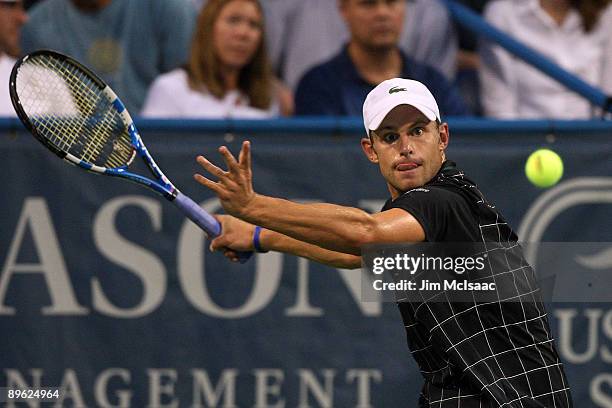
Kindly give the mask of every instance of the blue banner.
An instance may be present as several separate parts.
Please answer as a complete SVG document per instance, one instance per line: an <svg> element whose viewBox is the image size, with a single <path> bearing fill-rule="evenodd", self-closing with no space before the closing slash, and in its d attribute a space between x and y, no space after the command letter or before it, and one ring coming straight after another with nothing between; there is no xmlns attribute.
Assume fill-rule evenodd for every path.
<svg viewBox="0 0 612 408"><path fill-rule="evenodd" d="M0 239L0 388L61 387L60 406L155 407L415 407L423 382L408 350L399 313L394 304L361 301L361 272L334 269L279 253L258 254L247 265L228 264L220 254L208 252L204 234L167 201L131 183L86 173L59 160L27 134L11 132L0 138L0 170L4 177ZM612 145L607 134L486 134L466 131L453 135L448 154L472 178L526 241L612 242ZM260 130L252 136L254 184L256 192L301 201L325 201L379 212L388 193L377 168L369 163L361 151L358 134L336 134L307 130L286 135L271 128L270 134ZM556 303L547 309L577 407L612 407L612 303ZM219 209L218 200L192 180L197 153L222 164L216 148L226 143L235 153L249 131L228 134L148 129L143 139L162 170L184 192L211 212ZM526 157L539 147L550 147L563 157L566 171L561 183L546 191L531 185L523 175ZM612 273L611 248L584 256L583 267Z"/></svg>

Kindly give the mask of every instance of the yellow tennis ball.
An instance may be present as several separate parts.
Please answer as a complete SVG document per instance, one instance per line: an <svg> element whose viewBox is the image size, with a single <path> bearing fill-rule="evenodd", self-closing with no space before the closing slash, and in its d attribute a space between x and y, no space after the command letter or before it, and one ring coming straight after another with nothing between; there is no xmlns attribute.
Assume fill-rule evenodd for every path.
<svg viewBox="0 0 612 408"><path fill-rule="evenodd" d="M525 172L528 179L535 185L542 188L550 187L556 184L561 178L563 174L563 162L559 155L550 149L539 149L531 154L528 158L525 167Z"/></svg>

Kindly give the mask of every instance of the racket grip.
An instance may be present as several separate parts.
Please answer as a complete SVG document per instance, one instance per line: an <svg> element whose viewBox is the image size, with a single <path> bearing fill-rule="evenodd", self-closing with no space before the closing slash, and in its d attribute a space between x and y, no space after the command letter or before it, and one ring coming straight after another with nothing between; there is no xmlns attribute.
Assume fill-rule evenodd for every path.
<svg viewBox="0 0 612 408"><path fill-rule="evenodd" d="M173 202L186 216L203 230L211 238L215 238L221 234L221 224L211 215L203 209L196 203L187 196L179 192ZM246 252L236 252L240 263L245 263L252 256L253 252L250 251Z"/></svg>

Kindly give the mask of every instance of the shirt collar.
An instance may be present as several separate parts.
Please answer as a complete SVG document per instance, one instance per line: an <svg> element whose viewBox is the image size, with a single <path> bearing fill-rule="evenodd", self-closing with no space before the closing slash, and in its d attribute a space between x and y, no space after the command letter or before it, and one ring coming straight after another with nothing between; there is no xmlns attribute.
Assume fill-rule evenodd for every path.
<svg viewBox="0 0 612 408"><path fill-rule="evenodd" d="M359 73L348 52L348 42L343 47L338 57L339 66L345 77L353 81L372 86L374 85L366 81ZM400 77L407 78L411 78L412 76L410 72L410 59L406 56L402 50L398 48L402 64Z"/></svg>
<svg viewBox="0 0 612 408"><path fill-rule="evenodd" d="M390 203L396 200L404 195L409 192L419 188L424 188L434 183L443 181L449 178L462 178L465 174L459 170L455 162L450 160L445 160L436 174L427 182L424 185L415 187L407 191L400 194L394 199L390 199L386 202Z"/></svg>
<svg viewBox="0 0 612 408"><path fill-rule="evenodd" d="M454 177L462 174L461 170L458 170L455 162L450 160L445 160L442 164L438 172L430 181L425 184L426 185L439 180L443 179L447 177Z"/></svg>
<svg viewBox="0 0 612 408"><path fill-rule="evenodd" d="M560 27L545 10L540 6L540 0L525 0L519 3L518 7L520 7L518 12L520 16L536 18L540 23L544 24L547 28L559 30L572 30L582 27L580 14L575 9L571 8L567 16Z"/></svg>

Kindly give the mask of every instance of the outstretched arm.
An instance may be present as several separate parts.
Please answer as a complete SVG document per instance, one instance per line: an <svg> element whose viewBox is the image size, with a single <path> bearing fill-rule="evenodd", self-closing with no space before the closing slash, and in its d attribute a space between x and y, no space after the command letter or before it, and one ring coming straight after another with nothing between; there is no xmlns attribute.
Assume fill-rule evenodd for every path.
<svg viewBox="0 0 612 408"><path fill-rule="evenodd" d="M274 231L266 229L262 229L259 237L261 250L287 253L306 258L333 267L347 269L361 268L361 257L329 250L310 244L295 239ZM223 250L228 258L238 262L237 251L254 251L253 238L255 226L231 216L219 215L215 217L222 223L222 234L211 242L211 250Z"/></svg>
<svg viewBox="0 0 612 408"><path fill-rule="evenodd" d="M282 199L260 195L254 192L252 186L250 143L244 142L237 161L224 145L219 150L227 166L227 171L222 170L200 155L197 160L202 167L218 179L216 182L196 173L195 178L198 182L214 191L219 198L226 212L249 223L258 225L300 241L321 247L328 250L360 256L362 245L372 243L417 242L425 240L423 228L415 218L402 209L393 209L373 215L357 208L328 204L301 204Z"/></svg>

